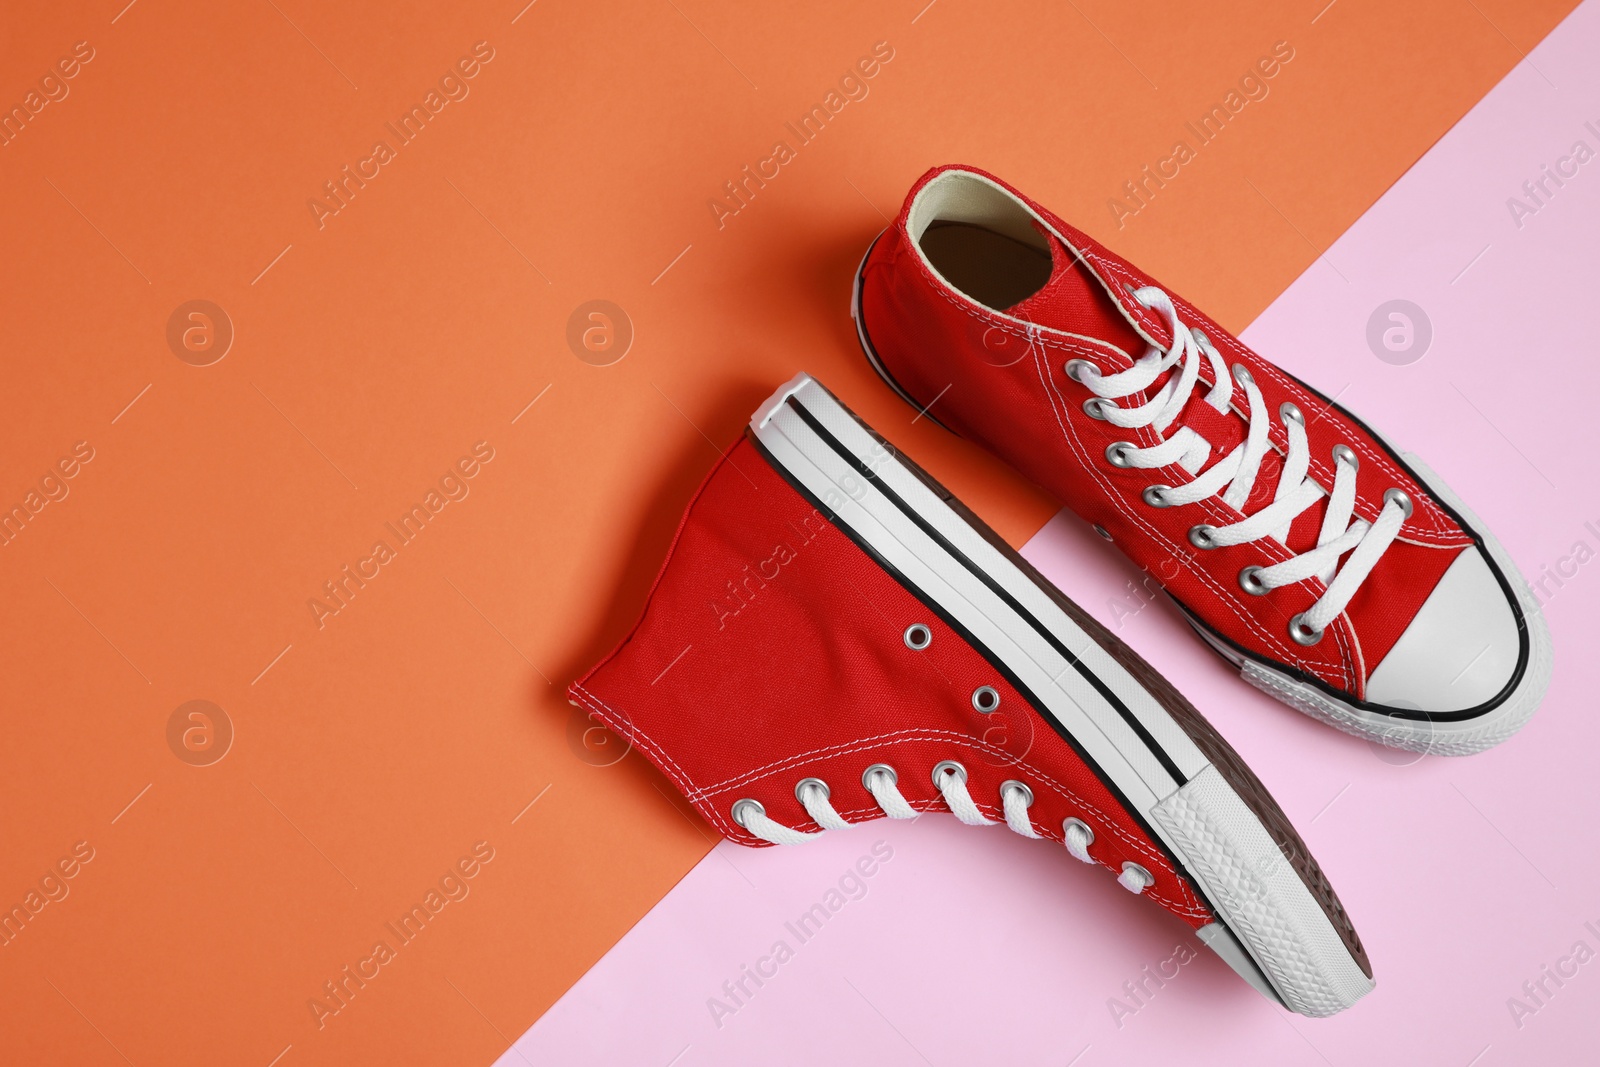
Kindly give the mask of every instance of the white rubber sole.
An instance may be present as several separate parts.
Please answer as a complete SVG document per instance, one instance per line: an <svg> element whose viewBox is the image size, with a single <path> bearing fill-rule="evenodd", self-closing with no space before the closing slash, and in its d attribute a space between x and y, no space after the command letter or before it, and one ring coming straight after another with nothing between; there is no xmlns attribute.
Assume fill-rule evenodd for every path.
<svg viewBox="0 0 1600 1067"><path fill-rule="evenodd" d="M1304 1015L1325 1016L1342 1010L1374 988L1324 908L1261 819L1161 702L1023 571L808 375L800 375L776 393L751 419L752 433L770 460L823 509L832 521L1007 668L1041 713L1052 718L1174 859L1221 920L1201 929L1200 937L1265 995Z"/></svg>

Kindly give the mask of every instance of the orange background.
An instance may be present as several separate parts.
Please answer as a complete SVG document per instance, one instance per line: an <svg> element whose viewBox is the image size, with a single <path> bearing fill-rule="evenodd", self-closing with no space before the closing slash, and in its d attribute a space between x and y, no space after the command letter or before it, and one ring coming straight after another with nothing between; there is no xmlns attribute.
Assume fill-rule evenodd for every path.
<svg viewBox="0 0 1600 1067"><path fill-rule="evenodd" d="M1052 511L1038 492L913 414L874 380L858 354L845 307L854 264L918 173L946 160L990 167L1240 329L1573 6L1569 1L1114 3L983 5L964 0L752 6L719 0L331 6L288 0L209 6L117 0L9 13L0 51L0 103L15 103L82 40L95 55L0 153L3 246L0 507L20 503L59 458L87 440L95 455L0 553L5 707L0 908L11 909L81 840L95 855L0 953L0 1037L5 1063L489 1063L705 853L715 838L640 758L585 736L561 690L629 627L692 488L771 387L806 368L1020 544ZM1296 58L1119 233L1106 204L1281 39ZM881 40L895 50L869 87L720 230L707 204ZM479 441L495 454L412 543L320 628L307 602L377 540ZM481 40L494 58L321 229L307 204ZM385 929L482 840L495 858L320 1029L307 1001L392 934ZM220 304L237 334L220 362L192 367L167 347L167 318L193 298ZM620 362L594 367L567 348L567 317L592 298L622 306L636 335ZM190 766L168 748L168 718L195 698L221 706L236 734L219 763Z"/></svg>

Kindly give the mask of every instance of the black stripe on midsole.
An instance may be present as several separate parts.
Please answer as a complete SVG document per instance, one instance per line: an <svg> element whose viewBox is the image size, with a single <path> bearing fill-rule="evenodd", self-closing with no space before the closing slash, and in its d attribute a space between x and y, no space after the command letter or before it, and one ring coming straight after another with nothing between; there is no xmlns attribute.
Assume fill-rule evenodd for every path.
<svg viewBox="0 0 1600 1067"><path fill-rule="evenodd" d="M1050 630L982 568L946 538L841 442L791 395L786 402L829 447L864 477L870 480L884 496L948 554L996 595L1071 665L1105 700L1135 733L1179 787L1189 780L1139 719L1103 680L1089 668Z"/></svg>
<svg viewBox="0 0 1600 1067"><path fill-rule="evenodd" d="M1226 926L1226 921L1209 896L1203 884L1128 797L1122 789L1053 715L1041 710L1046 706L1001 659L940 604L883 556L857 531L845 522L777 459L755 433L749 432L747 437L760 455L785 483L916 600L924 605L1002 675L1023 697L1034 711L1069 747L1084 765L1104 786L1124 812L1161 852L1216 922ZM1257 960L1258 968L1266 975L1265 967ZM1246 951L1254 958L1254 953L1246 945Z"/></svg>

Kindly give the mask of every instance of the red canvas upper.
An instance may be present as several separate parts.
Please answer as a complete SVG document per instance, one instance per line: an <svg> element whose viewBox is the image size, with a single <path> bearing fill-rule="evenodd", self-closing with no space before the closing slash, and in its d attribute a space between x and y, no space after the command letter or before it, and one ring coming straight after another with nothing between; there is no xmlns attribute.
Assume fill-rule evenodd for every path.
<svg viewBox="0 0 1600 1067"><path fill-rule="evenodd" d="M818 830L794 793L801 779L817 778L829 785L833 807L850 822L882 817L861 779L871 764L886 763L898 773L898 788L917 810L949 811L930 775L939 760L956 759L968 769L970 793L988 818L1003 819L1000 786L1012 778L1026 783L1036 796L1029 815L1037 832L1060 843L1065 818L1081 818L1095 833L1090 855L1116 873L1130 860L1156 876L1146 894L1197 928L1213 918L1160 848L1097 776L975 649L896 581L784 480L748 441L740 441L708 477L687 512L639 622L617 649L569 690L569 697L648 756L720 832L743 845L765 845L732 820L729 810L743 797L760 801L769 817L799 830ZM1002 695L999 711L985 716L972 708L971 693L986 684ZM911 651L901 635L919 621L934 633L926 651Z"/></svg>
<svg viewBox="0 0 1600 1067"><path fill-rule="evenodd" d="M926 173L909 194L899 217L875 245L864 268L861 302L862 325L881 364L896 384L943 425L993 451L1108 534L1131 558L1151 572L1174 597L1222 637L1253 653L1289 666L1362 699L1367 677L1397 641L1452 561L1474 541L1358 422L1248 348L1179 295L1014 190L1066 243L1047 233L1055 264L1046 287L1000 315L964 295L931 270L912 243L907 218L918 191L948 169L980 174L1006 189L1006 184L971 167L940 167ZM1415 503L1415 512L1322 642L1307 648L1287 636L1289 618L1310 608L1326 587L1316 578L1257 597L1243 592L1237 579L1244 566L1274 564L1315 545L1323 503L1296 519L1286 547L1271 539L1201 551L1189 543L1188 530L1198 523L1227 526L1271 502L1287 441L1281 422L1271 422L1272 447L1242 514L1215 497L1184 507L1156 509L1140 498L1149 484L1183 485L1193 477L1177 465L1151 470L1112 467L1105 459L1105 448L1118 439L1147 447L1161 440L1152 428L1124 429L1086 415L1081 406L1091 394L1062 370L1074 357L1091 361L1107 375L1129 368L1153 340L1164 349L1172 342L1167 320L1130 298L1129 290L1156 284L1168 293L1182 321L1205 332L1230 365L1243 364L1253 375L1271 412L1290 400L1306 415L1312 477L1326 487L1334 484L1333 446L1346 444L1359 455L1355 516L1373 522L1389 488L1403 489ZM1188 424L1213 444L1210 463L1226 455L1247 430L1236 391L1232 414L1219 414L1201 399L1211 376L1208 369L1174 427ZM1141 405L1161 383L1122 402Z"/></svg>

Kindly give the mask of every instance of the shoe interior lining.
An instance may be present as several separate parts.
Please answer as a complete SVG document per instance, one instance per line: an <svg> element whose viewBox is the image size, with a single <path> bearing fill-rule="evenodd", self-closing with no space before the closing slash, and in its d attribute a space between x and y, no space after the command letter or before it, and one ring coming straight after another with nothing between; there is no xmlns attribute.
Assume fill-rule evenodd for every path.
<svg viewBox="0 0 1600 1067"><path fill-rule="evenodd" d="M1008 309L1040 290L1048 281L1053 267L1047 239L1035 228L1033 216L1007 192L975 175L952 172L940 176L921 190L908 213L907 229L929 266L955 288L976 301L998 310Z"/></svg>
<svg viewBox="0 0 1600 1067"><path fill-rule="evenodd" d="M1050 279L1053 263L1048 251L1035 248L988 229L966 223L935 221L924 233L920 246L928 262L949 284L977 302L1000 311L1013 307L1040 290Z"/></svg>

